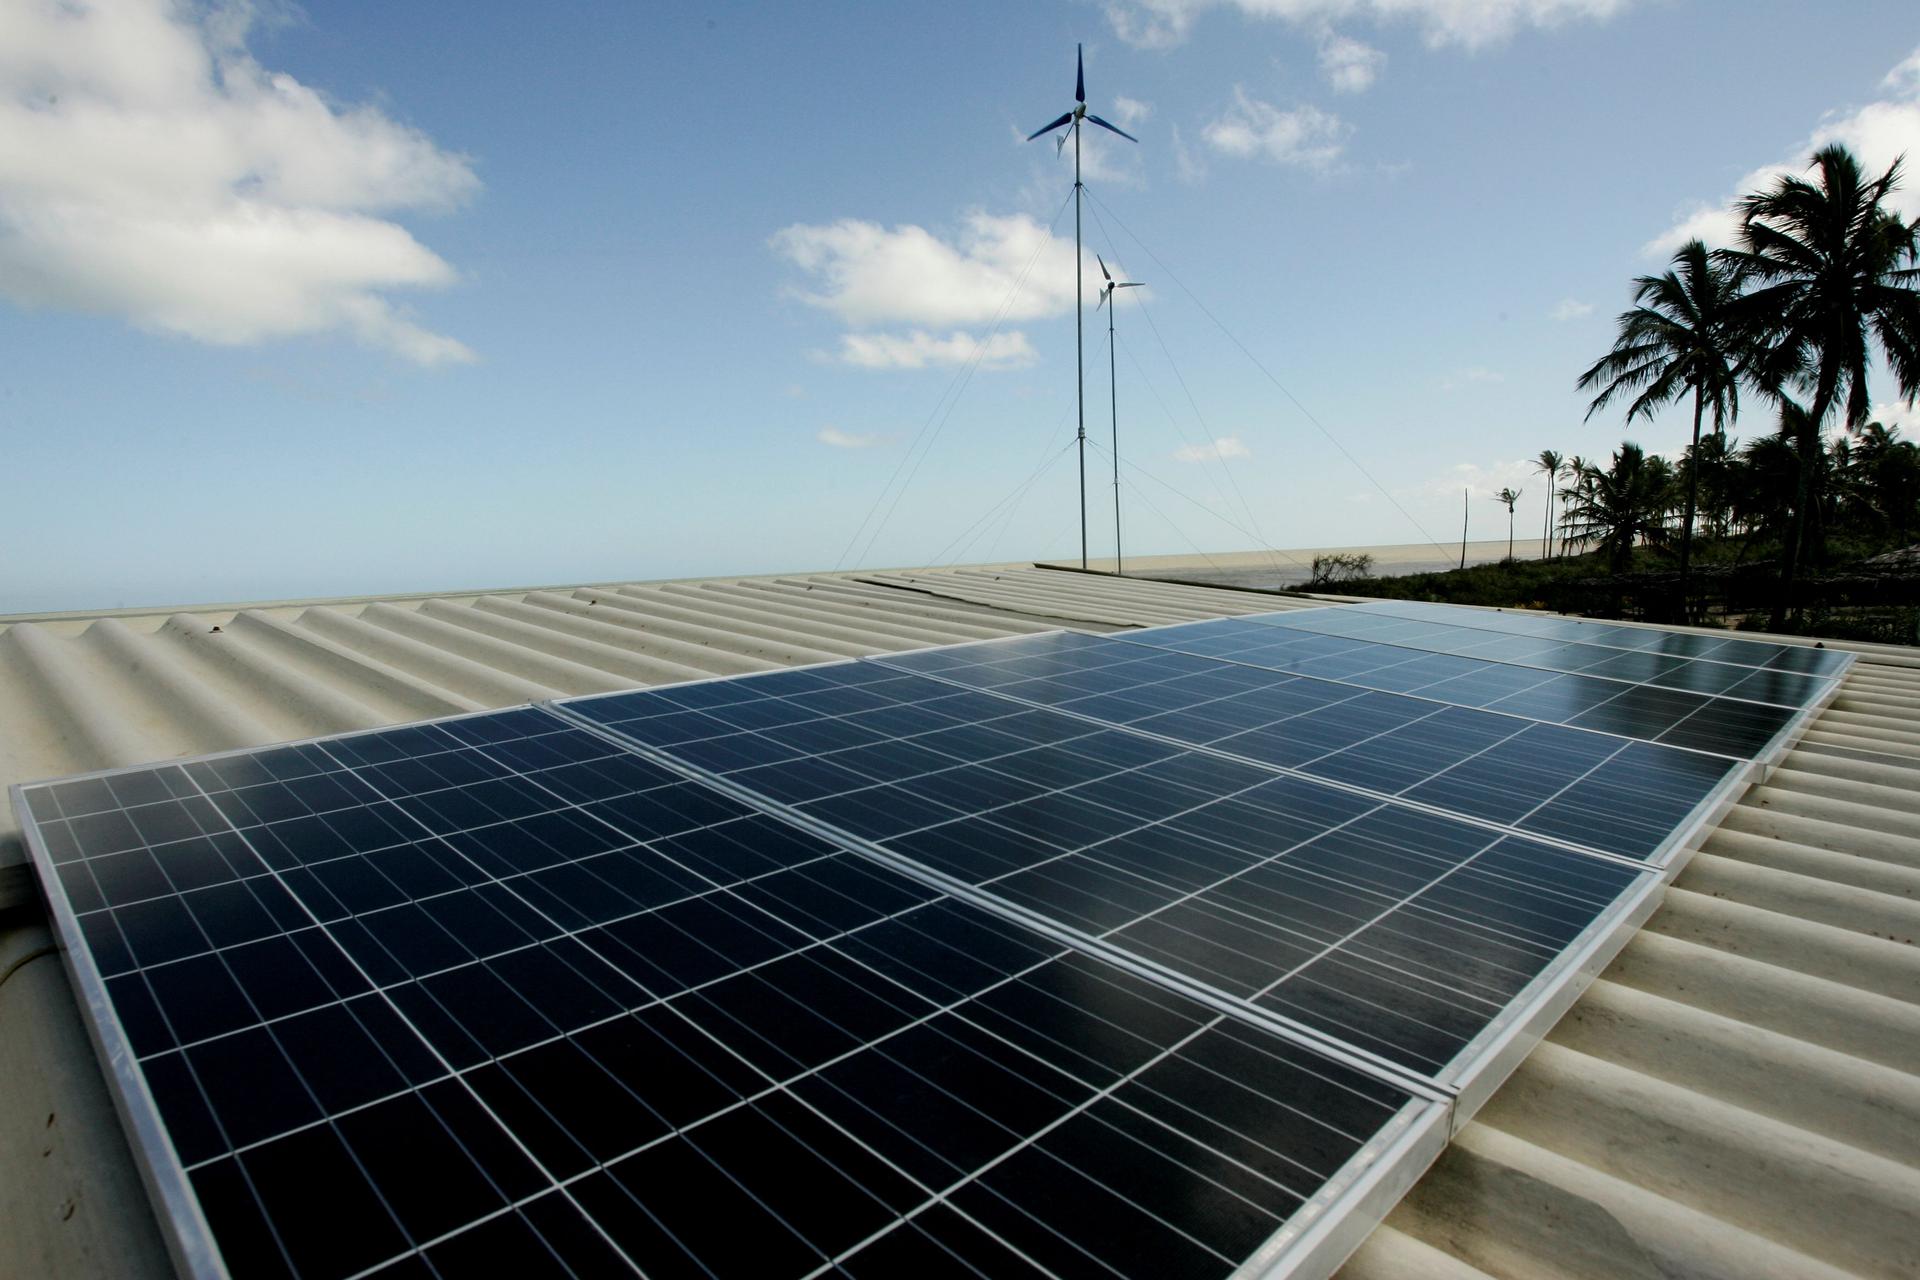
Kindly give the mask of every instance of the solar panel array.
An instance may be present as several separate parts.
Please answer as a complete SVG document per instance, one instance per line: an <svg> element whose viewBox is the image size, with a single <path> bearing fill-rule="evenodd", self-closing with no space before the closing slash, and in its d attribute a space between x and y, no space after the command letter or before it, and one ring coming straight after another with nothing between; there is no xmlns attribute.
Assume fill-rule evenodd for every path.
<svg viewBox="0 0 1920 1280"><path fill-rule="evenodd" d="M1638 869L1436 814L894 669L888 660L582 700L568 709L819 821L1150 963L1418 1073L1438 1077L1569 944L1642 875ZM938 651L952 660L1033 649L1030 641Z"/></svg>
<svg viewBox="0 0 1920 1280"><path fill-rule="evenodd" d="M1693 653L1695 636L1399 606L1234 619L1102 638L1056 634L585 699L21 788L14 795L94 1031L185 1272L198 1275L573 1275L1228 1274L1245 1262L1328 1269L1444 1142L1449 1100L1649 897L1678 839L1772 742L1726 709L1812 706L1845 666L1742 641ZM1537 712L1544 685L1602 680L1625 702L1604 730ZM1695 700L1683 717L1642 717L1634 691ZM1592 650L1659 660L1632 669Z"/></svg>

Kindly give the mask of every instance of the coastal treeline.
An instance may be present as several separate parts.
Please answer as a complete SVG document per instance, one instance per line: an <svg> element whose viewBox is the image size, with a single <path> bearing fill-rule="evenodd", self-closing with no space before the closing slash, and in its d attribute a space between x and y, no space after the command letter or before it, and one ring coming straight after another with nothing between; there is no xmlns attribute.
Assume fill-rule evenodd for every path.
<svg viewBox="0 0 1920 1280"><path fill-rule="evenodd" d="M1871 177L1847 148L1835 144L1816 152L1805 175L1788 174L1738 201L1736 242L1716 250L1695 239L1677 249L1666 272L1634 279L1631 308L1619 316L1613 347L1577 378L1579 388L1592 394L1588 417L1623 406L1628 425L1677 402L1692 410L1692 441L1676 463L1625 442L1605 460L1543 452L1537 463L1558 506L1548 537L1570 551L1602 550L1611 573L1627 573L1641 547L1678 566L1680 611L1692 617L1696 550L1770 560L1777 581L1767 625L1785 627L1796 607L1795 579L1826 564L1833 546L1906 545L1920 526L1920 451L1893 426L1874 420L1869 379L1882 365L1909 406L1920 396L1920 219L1905 221L1888 204L1902 179L1900 162ZM1741 443L1734 433L1741 424L1758 427Z"/></svg>

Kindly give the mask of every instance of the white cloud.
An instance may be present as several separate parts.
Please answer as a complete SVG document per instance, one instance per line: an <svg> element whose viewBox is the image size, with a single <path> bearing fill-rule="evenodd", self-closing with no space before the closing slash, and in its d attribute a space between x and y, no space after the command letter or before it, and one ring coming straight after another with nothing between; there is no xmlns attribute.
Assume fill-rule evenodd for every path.
<svg viewBox="0 0 1920 1280"><path fill-rule="evenodd" d="M1386 54L1358 40L1328 32L1321 41L1318 53L1318 62L1322 75L1336 91L1350 93L1364 92L1373 85L1387 61Z"/></svg>
<svg viewBox="0 0 1920 1280"><path fill-rule="evenodd" d="M1199 15L1208 9L1231 8L1248 18L1280 21L1312 29L1336 22L1367 21L1380 25L1403 22L1419 27L1428 45L1478 49L1506 40L1523 28L1551 29L1577 20L1603 21L1628 8L1632 0L1107 0L1106 13L1111 27L1121 39L1140 48L1167 48L1185 41Z"/></svg>
<svg viewBox="0 0 1920 1280"><path fill-rule="evenodd" d="M1198 183L1206 177L1207 169L1203 158L1192 148L1188 146L1179 128L1175 126L1170 131L1171 143L1176 163L1176 173L1181 182L1191 185Z"/></svg>
<svg viewBox="0 0 1920 1280"><path fill-rule="evenodd" d="M1551 319L1558 322L1565 322L1586 317L1592 314L1595 308L1592 304L1566 297L1553 306L1548 313Z"/></svg>
<svg viewBox="0 0 1920 1280"><path fill-rule="evenodd" d="M17 304L120 316L142 327L220 345L339 331L423 365L473 359L467 346L414 324L386 298L392 289L446 286L456 278L452 268L385 215L400 209L450 209L479 189L470 162L370 106L342 108L292 77L264 69L244 48L253 11L244 2L205 10L149 0L90 5L27 0L0 10L0 295Z"/></svg>
<svg viewBox="0 0 1920 1280"><path fill-rule="evenodd" d="M852 333L842 335L840 357L845 363L868 369L917 369L930 366L967 364L978 360L983 369L1002 369L1023 367L1034 362L1038 357L1024 333L1016 331L994 333L983 343L964 331L955 331L944 337L918 330L904 334Z"/></svg>
<svg viewBox="0 0 1920 1280"><path fill-rule="evenodd" d="M1490 499L1502 489L1510 487L1526 493L1530 481L1535 483L1534 495L1544 490L1545 477L1537 472L1535 465L1530 459L1506 460L1483 465L1469 462L1456 464L1440 475L1431 478L1419 486L1419 492L1432 497L1456 497L1466 489L1474 500Z"/></svg>
<svg viewBox="0 0 1920 1280"><path fill-rule="evenodd" d="M1188 445L1174 451L1173 458L1178 462L1193 463L1251 457L1251 451L1237 436L1223 436L1203 445Z"/></svg>
<svg viewBox="0 0 1920 1280"><path fill-rule="evenodd" d="M1306 104L1287 112L1252 97L1236 86L1234 103L1223 115L1205 126L1201 136L1213 150L1233 157L1258 157L1276 163L1322 169L1339 156L1350 128L1337 117Z"/></svg>
<svg viewBox="0 0 1920 1280"><path fill-rule="evenodd" d="M831 426L827 426L820 429L816 437L819 442L835 448L850 449L866 449L876 447L889 442L892 437L877 433L860 434L846 432Z"/></svg>
<svg viewBox="0 0 1920 1280"><path fill-rule="evenodd" d="M1083 181L1092 184L1115 186L1140 187L1145 184L1145 172L1140 150L1135 143L1095 127L1082 130L1081 157ZM1072 160L1063 154L1046 158L1060 160L1062 167L1057 185L1049 187L1041 203L1050 203L1071 186L1070 167ZM1123 121L1121 126L1133 129Z"/></svg>
<svg viewBox="0 0 1920 1280"><path fill-rule="evenodd" d="M1881 87L1898 96L1910 96L1920 92L1920 48L1894 67L1882 80Z"/></svg>
<svg viewBox="0 0 1920 1280"><path fill-rule="evenodd" d="M1112 99L1113 105L1111 112L1116 124L1130 129L1135 125L1149 119L1153 111L1151 104L1122 95L1117 95Z"/></svg>
<svg viewBox="0 0 1920 1280"><path fill-rule="evenodd" d="M1920 48L1885 75L1880 86L1887 96L1854 109L1830 112L1782 161L1757 167L1741 178L1730 195L1718 204L1696 203L1667 230L1646 243L1641 251L1649 257L1667 258L1685 241L1698 237L1713 247L1733 244L1740 224L1732 206L1742 196L1771 186L1782 174L1803 173L1813 152L1836 141L1852 149L1868 176L1876 177L1898 158L1920 159ZM1886 203L1899 215L1910 220L1920 216L1920 173L1905 165L1903 182Z"/></svg>
<svg viewBox="0 0 1920 1280"><path fill-rule="evenodd" d="M834 360L867 369L912 369L979 362L984 369L1010 369L1031 364L1038 356L1024 333L1008 329L977 339L968 329L1058 316L1072 309L1075 293L1074 251L1070 242L1053 237L1048 228L1023 214L1003 217L976 211L967 215L951 241L917 225L889 227L848 218L825 225L791 225L770 238L772 249L810 278L813 287L793 291L801 301L834 314L848 327ZM1089 252L1082 268L1090 297L1099 269Z"/></svg>
<svg viewBox="0 0 1920 1280"><path fill-rule="evenodd" d="M1475 385L1502 384L1505 380L1504 374L1482 367L1474 366L1462 369L1444 379L1440 385L1442 391L1452 391Z"/></svg>
<svg viewBox="0 0 1920 1280"><path fill-rule="evenodd" d="M997 216L978 211L968 214L951 242L916 224L890 228L853 218L822 225L791 225L770 239L773 250L816 281L813 291L795 291L800 300L831 312L851 326L902 324L935 326L980 325L1001 318L1020 322L1065 313L1074 303L1074 252L1071 242L1054 238L1047 227L1024 215ZM1016 292L1015 286L1031 262L1031 271ZM1085 271L1098 275L1089 257Z"/></svg>
<svg viewBox="0 0 1920 1280"><path fill-rule="evenodd" d="M1874 403L1868 420L1877 421L1886 426L1899 429L1906 437L1920 443L1920 406L1911 405L1904 401L1895 400Z"/></svg>

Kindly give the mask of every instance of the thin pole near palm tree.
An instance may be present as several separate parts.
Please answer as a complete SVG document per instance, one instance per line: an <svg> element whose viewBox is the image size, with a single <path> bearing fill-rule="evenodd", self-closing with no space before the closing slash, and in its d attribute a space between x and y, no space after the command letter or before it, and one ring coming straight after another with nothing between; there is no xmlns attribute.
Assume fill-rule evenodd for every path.
<svg viewBox="0 0 1920 1280"><path fill-rule="evenodd" d="M1088 568L1086 510L1083 329L1084 295L1082 276L1082 252L1081 203L1082 195L1080 135L1084 122L1089 122L1134 142L1136 138L1088 111L1086 105L1082 46L1076 45L1076 107L1030 135L1027 140L1031 141L1065 126L1072 138L1075 152L1074 186L1076 291L1076 359L1081 545L1081 568ZM1059 143L1064 148L1064 134Z"/></svg>
<svg viewBox="0 0 1920 1280"><path fill-rule="evenodd" d="M1769 343L1753 379L1776 394L1789 380L1813 391L1808 411L1798 419L1807 437L1800 442L1801 478L1771 626L1783 625L1806 535L1820 430L1845 397L1843 425L1855 431L1869 418L1868 370L1876 343L1907 402L1920 396L1920 290L1916 289L1915 261L1920 259L1920 219L1908 224L1884 205L1901 181L1898 160L1878 178L1867 181L1850 150L1835 143L1814 154L1819 184L1797 176L1781 176L1771 189L1741 199L1740 248L1716 251L1715 261L1756 285L1740 302L1737 317Z"/></svg>
<svg viewBox="0 0 1920 1280"><path fill-rule="evenodd" d="M1598 391L1588 410L1588 419L1622 393L1638 392L1628 409L1627 420L1648 417L1690 388L1694 399L1692 447L1697 454L1704 411L1712 407L1716 431L1723 431L1726 418L1738 413L1738 381L1751 348L1739 327L1736 303L1740 288L1738 273L1721 264L1697 238L1683 245L1672 258L1673 268L1659 276L1643 276L1635 279L1634 308L1618 316L1618 333L1612 350L1580 376L1578 387ZM1689 483L1680 551L1682 613L1687 611L1692 531L1697 507L1697 467L1695 483Z"/></svg>
<svg viewBox="0 0 1920 1280"><path fill-rule="evenodd" d="M1460 569L1464 570L1466 566L1468 525L1469 517L1470 489L1463 487L1463 522L1460 563Z"/></svg>
<svg viewBox="0 0 1920 1280"><path fill-rule="evenodd" d="M1548 484L1543 513L1543 537L1542 560L1551 557L1553 547L1552 524L1553 509L1556 498L1555 489L1558 474L1564 463L1564 456L1558 452L1549 449L1541 452L1535 463L1536 469L1546 475Z"/></svg>
<svg viewBox="0 0 1920 1280"><path fill-rule="evenodd" d="M1509 514L1509 549L1507 560L1511 561L1513 557L1514 531L1514 515L1517 503L1523 492L1508 486L1495 495L1495 501L1504 504Z"/></svg>
<svg viewBox="0 0 1920 1280"><path fill-rule="evenodd" d="M1140 282L1116 281L1097 253L1096 260L1106 281L1096 308L1108 307L1109 323L1110 391L1111 429L1116 550L1115 571L1117 576L1124 576L1122 554L1119 459L1117 437L1117 372L1115 357L1114 312L1118 308L1113 296L1121 288L1141 287Z"/></svg>

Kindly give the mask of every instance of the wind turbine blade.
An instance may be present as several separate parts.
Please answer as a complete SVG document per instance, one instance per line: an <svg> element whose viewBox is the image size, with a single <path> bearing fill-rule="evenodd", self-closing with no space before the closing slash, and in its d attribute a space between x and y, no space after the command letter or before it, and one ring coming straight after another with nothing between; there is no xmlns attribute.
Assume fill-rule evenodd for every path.
<svg viewBox="0 0 1920 1280"><path fill-rule="evenodd" d="M1026 140L1032 141L1070 122L1073 117L1073 112L1067 112L1054 121L1030 134Z"/></svg>
<svg viewBox="0 0 1920 1280"><path fill-rule="evenodd" d="M1143 282L1117 282L1111 287L1115 288L1138 287L1143 287Z"/></svg>
<svg viewBox="0 0 1920 1280"><path fill-rule="evenodd" d="M1096 260L1099 265L1102 272L1103 276L1111 285L1113 281L1110 271L1105 267L1104 260L1096 253Z"/></svg>
<svg viewBox="0 0 1920 1280"><path fill-rule="evenodd" d="M1084 85L1083 45L1076 44L1076 101L1083 104L1086 100Z"/></svg>
<svg viewBox="0 0 1920 1280"><path fill-rule="evenodd" d="M1115 133L1124 138L1138 143L1138 139L1101 118L1088 112L1085 117L1088 121Z"/></svg>

